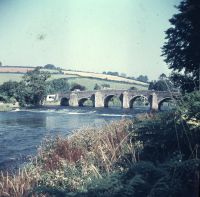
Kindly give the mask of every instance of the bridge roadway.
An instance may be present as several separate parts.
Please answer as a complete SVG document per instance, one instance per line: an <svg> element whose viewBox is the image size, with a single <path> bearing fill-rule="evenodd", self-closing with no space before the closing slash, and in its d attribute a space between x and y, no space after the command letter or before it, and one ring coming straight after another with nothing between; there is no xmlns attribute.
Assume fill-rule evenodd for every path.
<svg viewBox="0 0 200 197"><path fill-rule="evenodd" d="M121 107L124 108L132 108L135 100L140 97L146 98L150 104L150 110L159 110L163 102L177 98L179 95L179 93L175 92L162 91L144 90L113 90L109 89L109 90L86 91L75 91L69 92L65 94L59 94L58 97L59 101L62 106L72 106L76 107L83 106L85 101L90 100L92 101L94 107L108 107L108 104L110 100L114 97L118 97L121 102Z"/></svg>

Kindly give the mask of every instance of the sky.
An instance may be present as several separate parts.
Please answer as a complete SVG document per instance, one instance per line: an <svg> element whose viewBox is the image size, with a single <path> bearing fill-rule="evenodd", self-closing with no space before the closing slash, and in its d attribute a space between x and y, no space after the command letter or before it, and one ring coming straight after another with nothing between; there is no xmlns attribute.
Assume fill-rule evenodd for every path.
<svg viewBox="0 0 200 197"><path fill-rule="evenodd" d="M62 68L76 70L97 72L110 71L116 71L120 73L125 73L129 76L147 75L150 80L157 79L161 73L169 73L168 67L163 60L161 48L165 41L165 32L170 26L169 20L177 11L174 6L179 4L181 0L83 0L0 0L0 60L3 65L22 66L43 66L50 63Z"/></svg>

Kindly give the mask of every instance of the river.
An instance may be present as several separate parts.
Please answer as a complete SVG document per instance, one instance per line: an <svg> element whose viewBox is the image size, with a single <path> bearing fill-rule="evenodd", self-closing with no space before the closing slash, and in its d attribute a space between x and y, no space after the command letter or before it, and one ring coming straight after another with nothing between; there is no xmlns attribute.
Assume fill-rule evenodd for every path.
<svg viewBox="0 0 200 197"><path fill-rule="evenodd" d="M17 111L7 112L0 112L0 170L4 170L13 169L19 167L22 163L26 162L31 155L35 155L37 151L37 148L41 143L45 136L53 136L60 135L64 136L68 135L72 131L79 128L87 126L98 126L102 125L107 122L118 120L124 118L131 118L137 114L146 111L147 109L140 108L136 108L133 110L125 110L118 108L104 108L100 109L87 107L79 108L50 107L52 108L33 109L29 109Z"/></svg>

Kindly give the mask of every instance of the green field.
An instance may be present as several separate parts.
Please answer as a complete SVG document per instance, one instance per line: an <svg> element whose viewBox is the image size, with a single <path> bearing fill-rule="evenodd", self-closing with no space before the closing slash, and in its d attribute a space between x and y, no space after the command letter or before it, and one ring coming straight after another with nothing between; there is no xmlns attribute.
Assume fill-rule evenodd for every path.
<svg viewBox="0 0 200 197"><path fill-rule="evenodd" d="M4 83L5 82L10 80L19 82L22 78L23 74L13 73L0 73L0 85Z"/></svg>
<svg viewBox="0 0 200 197"><path fill-rule="evenodd" d="M15 81L19 82L22 78L22 76L25 74L15 73L0 73L0 85L7 81L12 80L10 81ZM73 78L78 76L76 75L70 75L56 74L52 74L50 80L52 79L65 78Z"/></svg>
<svg viewBox="0 0 200 197"><path fill-rule="evenodd" d="M68 78L68 82L71 83L78 83L85 86L87 90L93 90L94 87L96 83L99 85L105 84L109 84L111 89L128 89L133 86L140 90L144 90L148 88L140 85L131 84L122 82L111 81L99 79L89 78L83 77L79 77L76 75L70 75L56 74L52 74L51 78L49 80L53 79L64 78ZM19 82L22 78L23 74L15 73L0 73L0 85L7 81L11 80L13 81L17 81Z"/></svg>
<svg viewBox="0 0 200 197"><path fill-rule="evenodd" d="M135 87L138 89L143 90L147 89L147 87L144 87L139 85L131 84L120 82L110 81L98 79L86 78L82 78L78 77L80 78L74 78L67 80L71 83L78 83L85 86L87 89L88 90L92 90L94 89L94 85L97 83L99 85L105 84L109 84L111 89L129 89L129 88L134 86Z"/></svg>

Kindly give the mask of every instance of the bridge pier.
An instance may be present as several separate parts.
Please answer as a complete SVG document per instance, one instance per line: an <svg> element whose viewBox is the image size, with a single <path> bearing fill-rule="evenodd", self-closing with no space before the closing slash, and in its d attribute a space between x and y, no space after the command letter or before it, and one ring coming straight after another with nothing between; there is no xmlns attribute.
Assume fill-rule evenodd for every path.
<svg viewBox="0 0 200 197"><path fill-rule="evenodd" d="M74 93L71 93L70 96L69 102L69 106L78 107L79 106L78 99L78 95Z"/></svg>
<svg viewBox="0 0 200 197"><path fill-rule="evenodd" d="M157 111L158 109L158 102L157 95L155 93L151 93L153 94L150 96L150 110L153 111Z"/></svg>
<svg viewBox="0 0 200 197"><path fill-rule="evenodd" d="M122 105L122 109L123 108L127 109L130 108L129 97L128 96L128 92L126 91L124 92L123 93Z"/></svg>
<svg viewBox="0 0 200 197"><path fill-rule="evenodd" d="M95 94L95 98L94 107L104 107L104 99L102 93L99 91L98 90Z"/></svg>

